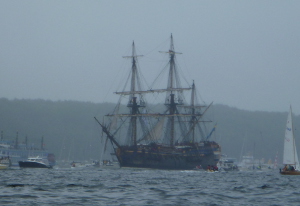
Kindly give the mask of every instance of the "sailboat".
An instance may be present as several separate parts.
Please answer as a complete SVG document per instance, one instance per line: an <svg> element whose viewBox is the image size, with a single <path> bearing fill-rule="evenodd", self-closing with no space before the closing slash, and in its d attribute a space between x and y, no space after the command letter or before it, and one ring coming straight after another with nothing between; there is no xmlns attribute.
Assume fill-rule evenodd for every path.
<svg viewBox="0 0 300 206"><path fill-rule="evenodd" d="M290 110L288 116L285 133L284 143L283 160L283 164L286 166L281 170L280 168L280 173L283 175L300 175L300 167L298 159L298 155L297 153L294 135L293 129L292 116L292 108L290 105Z"/></svg>
<svg viewBox="0 0 300 206"><path fill-rule="evenodd" d="M196 96L196 87L194 82L189 87L182 87L175 59L177 54L182 54L174 51L173 36L171 35L170 47L168 51L163 53L168 54L169 58L168 65L164 68L168 68L167 88L163 88L143 90L141 85L140 72L137 66L137 59L142 55L136 55L134 41L132 45L132 55L126 57L132 59L131 71L128 79L129 85L126 91L126 83L123 90L115 93L119 95L128 97L127 106L130 112L119 114L120 107L120 100L113 113L106 115L110 120L101 123L95 116L95 119L101 127L103 132L114 146L115 154L121 167L147 168L158 169L181 170L191 170L200 165L203 169L209 166L216 166L220 158L221 148L219 144L210 140L211 134L215 129L210 130L206 128L206 124L212 121L204 119L206 112L212 103L207 106L198 104ZM145 96L153 94L158 95L162 93L166 94L164 102L158 111L155 111L147 105ZM184 92L191 91L190 104L185 99Z"/></svg>

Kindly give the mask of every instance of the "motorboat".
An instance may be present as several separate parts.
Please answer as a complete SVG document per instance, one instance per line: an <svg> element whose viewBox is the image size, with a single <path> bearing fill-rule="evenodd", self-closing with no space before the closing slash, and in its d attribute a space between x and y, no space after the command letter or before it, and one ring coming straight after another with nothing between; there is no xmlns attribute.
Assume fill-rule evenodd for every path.
<svg viewBox="0 0 300 206"><path fill-rule="evenodd" d="M44 159L38 156L36 157L30 157L25 161L20 161L18 162L21 169L22 168L52 168L52 166L45 163Z"/></svg>

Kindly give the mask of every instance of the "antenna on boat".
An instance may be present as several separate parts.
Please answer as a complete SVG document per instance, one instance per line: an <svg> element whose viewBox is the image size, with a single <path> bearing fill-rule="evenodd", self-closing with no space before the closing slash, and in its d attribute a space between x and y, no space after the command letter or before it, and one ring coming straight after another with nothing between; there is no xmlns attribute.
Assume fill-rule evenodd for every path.
<svg viewBox="0 0 300 206"><path fill-rule="evenodd" d="M17 150L18 146L18 131L16 137L15 147Z"/></svg>
<svg viewBox="0 0 300 206"><path fill-rule="evenodd" d="M28 138L26 134L25 139L25 143L27 149L28 147Z"/></svg>
<svg viewBox="0 0 300 206"><path fill-rule="evenodd" d="M44 150L44 137L42 135L41 144L41 150Z"/></svg>

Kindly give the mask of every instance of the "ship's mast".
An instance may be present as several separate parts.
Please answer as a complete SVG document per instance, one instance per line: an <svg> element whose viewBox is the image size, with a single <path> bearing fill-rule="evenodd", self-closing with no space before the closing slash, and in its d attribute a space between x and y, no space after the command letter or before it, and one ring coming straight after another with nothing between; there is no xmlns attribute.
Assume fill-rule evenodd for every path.
<svg viewBox="0 0 300 206"><path fill-rule="evenodd" d="M130 56L124 56L124 58L130 58L132 59L132 63L131 72L132 73L131 78L131 83L129 101L127 105L127 107L129 107L131 111L131 115L132 115L130 120L131 124L131 135L132 133L131 140L131 146L132 144L135 148L137 145L137 118L136 114L140 113L139 112L139 107L143 107L144 105L145 104L140 105L138 104L136 94L136 83L139 83L137 69L137 57L141 57L143 55L136 55L134 42L133 41L132 48L132 55ZM141 98L141 102L143 102L142 100Z"/></svg>
<svg viewBox="0 0 300 206"><path fill-rule="evenodd" d="M196 133L196 127L198 127L200 134L200 136L204 137L204 134L199 124L197 123L202 122L212 122L209 120L201 120L201 119L210 107L213 104L211 103L207 106L203 105L199 105L197 101L196 91L196 87L194 81L193 81L191 89L191 100L189 105L187 106L180 106L189 110L189 116L187 117L190 117L189 123L190 125L189 129L184 138L189 137L189 141L195 142L197 140L195 139ZM201 110L201 108L205 108L203 112L201 113L196 111Z"/></svg>
<svg viewBox="0 0 300 206"><path fill-rule="evenodd" d="M197 120L195 114L195 85L193 80L192 88L191 103L191 109L192 107L191 111L192 109L191 114L193 115L191 121L191 125L195 125L197 123L195 123ZM196 127L192 126L192 142L195 142L195 128Z"/></svg>
<svg viewBox="0 0 300 206"><path fill-rule="evenodd" d="M170 146L172 147L174 146L175 132L175 119L174 114L175 114L177 110L177 105L180 103L176 103L175 100L175 93L174 95L173 90L175 87L175 83L177 87L180 88L179 82L174 82L179 78L176 78L177 74L175 62L175 54L181 54L174 51L173 37L171 33L171 37L170 48L168 52L164 52L169 54L169 59L170 57L169 64L170 64L169 71L168 81L167 90L171 91L166 93L168 94L167 95L165 105L169 107L169 112L170 118L169 116L170 130ZM179 101L177 102L182 102L178 99Z"/></svg>

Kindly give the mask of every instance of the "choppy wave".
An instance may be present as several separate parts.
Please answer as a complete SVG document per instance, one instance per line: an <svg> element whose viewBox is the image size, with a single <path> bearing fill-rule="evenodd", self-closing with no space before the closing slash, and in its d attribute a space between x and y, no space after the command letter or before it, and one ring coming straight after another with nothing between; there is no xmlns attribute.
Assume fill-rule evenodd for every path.
<svg viewBox="0 0 300 206"><path fill-rule="evenodd" d="M87 168L79 170L71 169L30 169L0 170L0 205L167 205L263 205L300 205L300 176L281 176L278 171L272 170L261 172L252 171L250 172L230 172L208 173L200 171L178 171L156 170L121 168L123 169L112 169Z"/></svg>

